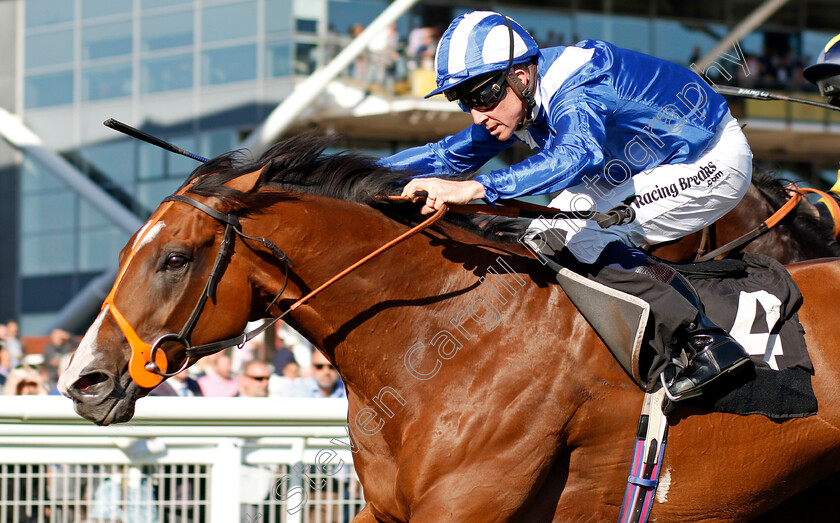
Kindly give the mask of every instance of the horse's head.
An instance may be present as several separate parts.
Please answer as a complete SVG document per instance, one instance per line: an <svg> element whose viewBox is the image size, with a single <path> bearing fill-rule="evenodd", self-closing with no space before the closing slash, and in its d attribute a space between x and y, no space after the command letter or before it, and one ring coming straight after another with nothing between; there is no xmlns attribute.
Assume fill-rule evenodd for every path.
<svg viewBox="0 0 840 523"><path fill-rule="evenodd" d="M127 421L132 417L136 400L146 395L167 376L178 372L201 356L192 352L196 346L229 338L242 333L251 313L252 293L249 283L249 270L240 252L249 250L234 243L236 217L223 200L188 194L189 183L173 197L162 203L149 220L129 241L121 253L118 277L97 318L85 335L70 364L59 380L59 389L74 401L76 411L85 418L102 425ZM258 171L235 179L225 185L238 191L249 190L259 176Z"/></svg>

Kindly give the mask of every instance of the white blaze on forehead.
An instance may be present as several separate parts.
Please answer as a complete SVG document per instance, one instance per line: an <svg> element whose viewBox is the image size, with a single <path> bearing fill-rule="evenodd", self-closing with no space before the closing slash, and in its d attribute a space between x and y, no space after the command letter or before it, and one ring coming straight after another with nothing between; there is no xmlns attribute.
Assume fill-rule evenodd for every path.
<svg viewBox="0 0 840 523"><path fill-rule="evenodd" d="M134 244L132 247L132 251L136 251L154 238L166 224L163 220L157 220L152 227L152 222L147 222L141 229L137 236Z"/></svg>
<svg viewBox="0 0 840 523"><path fill-rule="evenodd" d="M80 344L76 350L70 365L63 373L58 382L59 391L65 395L69 387L78 380L82 371L95 361L95 355L98 351L98 347L96 343L98 332L105 317L110 307L105 307L99 314L95 321L87 331Z"/></svg>

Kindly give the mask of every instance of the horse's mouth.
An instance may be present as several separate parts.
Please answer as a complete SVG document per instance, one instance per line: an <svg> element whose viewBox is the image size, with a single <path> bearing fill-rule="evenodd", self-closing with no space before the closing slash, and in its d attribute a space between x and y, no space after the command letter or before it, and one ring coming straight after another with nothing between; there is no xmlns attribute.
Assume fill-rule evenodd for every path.
<svg viewBox="0 0 840 523"><path fill-rule="evenodd" d="M134 414L136 401L142 394L143 389L136 385L126 370L120 377L119 381L103 373L97 372L86 374L77 380L70 395L74 402L74 408L77 414L98 425L105 426L115 423L123 423L131 420Z"/></svg>

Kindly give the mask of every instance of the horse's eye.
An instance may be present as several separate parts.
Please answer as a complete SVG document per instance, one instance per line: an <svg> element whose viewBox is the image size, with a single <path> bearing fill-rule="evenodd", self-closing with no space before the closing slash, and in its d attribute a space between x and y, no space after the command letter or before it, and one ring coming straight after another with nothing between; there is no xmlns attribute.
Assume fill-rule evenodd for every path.
<svg viewBox="0 0 840 523"><path fill-rule="evenodd" d="M166 268L168 269L175 270L183 268L187 263L188 259L184 256L179 254L170 254L166 261Z"/></svg>

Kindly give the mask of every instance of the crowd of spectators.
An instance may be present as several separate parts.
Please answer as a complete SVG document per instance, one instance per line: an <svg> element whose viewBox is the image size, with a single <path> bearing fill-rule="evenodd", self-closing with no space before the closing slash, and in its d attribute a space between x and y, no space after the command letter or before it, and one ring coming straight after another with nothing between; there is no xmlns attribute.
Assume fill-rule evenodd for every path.
<svg viewBox="0 0 840 523"><path fill-rule="evenodd" d="M267 355L263 339L258 337L248 342L243 349L232 348L202 359L197 364L166 380L150 393L154 396L264 397L345 398L345 390L336 370L322 354L292 328L282 322L278 325L273 357ZM0 391L5 395L58 395L57 380L67 366L78 343L78 338L61 329L53 329L48 341L39 352L28 350L18 337L18 325L14 320L0 325Z"/></svg>
<svg viewBox="0 0 840 523"><path fill-rule="evenodd" d="M715 65L707 71L712 80L745 88L782 90L792 92L818 92L817 87L805 79L803 72L805 68L812 63L811 58L794 54L792 50L778 51L766 46L762 54L750 53L744 53L744 65L727 60L717 60ZM689 60L687 65L697 64L703 56L699 48L695 48ZM720 71L721 66L726 74Z"/></svg>
<svg viewBox="0 0 840 523"><path fill-rule="evenodd" d="M374 37L365 50L353 62L349 71L350 77L369 92L391 95L408 93L414 71L434 71L434 56L442 28L436 27L418 27L411 30L406 39L401 39L397 31L396 24L392 24ZM799 55L787 47L775 48L768 44L761 53L744 53L747 69L732 61L718 60L718 65L709 70L710 80L750 88L783 90L793 92L818 92L815 86L806 80L803 75L804 68L811 64L812 57ZM573 34L569 40L561 33L550 31L537 40L542 48L563 45L573 45L583 37ZM364 29L363 24L355 24L345 37L335 37L338 44L333 46L332 56L336 55L351 39L359 35ZM699 47L695 47L686 65L698 64L703 55ZM720 73L719 66L726 72Z"/></svg>

